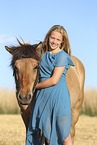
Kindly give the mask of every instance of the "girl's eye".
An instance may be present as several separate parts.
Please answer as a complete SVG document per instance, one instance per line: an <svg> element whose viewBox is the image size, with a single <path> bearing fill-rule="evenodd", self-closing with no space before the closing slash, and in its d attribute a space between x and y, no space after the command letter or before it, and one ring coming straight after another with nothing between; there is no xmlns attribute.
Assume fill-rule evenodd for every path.
<svg viewBox="0 0 97 145"><path fill-rule="evenodd" d="M51 39L56 39L53 37L51 37Z"/></svg>
<svg viewBox="0 0 97 145"><path fill-rule="evenodd" d="M59 41L60 41L60 39L56 39Z"/></svg>

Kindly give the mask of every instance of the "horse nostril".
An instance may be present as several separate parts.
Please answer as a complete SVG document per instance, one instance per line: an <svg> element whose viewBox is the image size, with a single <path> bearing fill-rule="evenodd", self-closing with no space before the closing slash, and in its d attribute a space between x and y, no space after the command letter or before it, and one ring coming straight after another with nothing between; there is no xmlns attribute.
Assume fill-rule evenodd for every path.
<svg viewBox="0 0 97 145"><path fill-rule="evenodd" d="M31 94L28 94L26 98L26 100L30 100L31 98Z"/></svg>
<svg viewBox="0 0 97 145"><path fill-rule="evenodd" d="M22 99L22 98L20 94L19 93L18 97L21 101Z"/></svg>

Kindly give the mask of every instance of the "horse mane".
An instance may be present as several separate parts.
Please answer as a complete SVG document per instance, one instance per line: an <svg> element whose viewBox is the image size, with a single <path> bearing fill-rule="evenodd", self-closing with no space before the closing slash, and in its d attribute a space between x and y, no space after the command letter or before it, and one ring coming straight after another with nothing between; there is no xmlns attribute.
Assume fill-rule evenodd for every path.
<svg viewBox="0 0 97 145"><path fill-rule="evenodd" d="M38 49L36 49L39 44L35 44L33 45L26 43L23 42L22 44L18 39L19 46L14 46L10 47L11 52L13 56L10 66L11 64L12 68L13 68L16 61L17 60L24 58L32 58L38 60L36 61L40 61L40 59L41 59L37 50Z"/></svg>

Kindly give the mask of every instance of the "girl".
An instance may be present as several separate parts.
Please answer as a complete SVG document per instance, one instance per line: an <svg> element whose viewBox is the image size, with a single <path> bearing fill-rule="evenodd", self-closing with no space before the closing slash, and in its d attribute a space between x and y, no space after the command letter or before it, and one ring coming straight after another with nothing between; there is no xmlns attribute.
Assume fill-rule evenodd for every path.
<svg viewBox="0 0 97 145"><path fill-rule="evenodd" d="M67 87L66 80L66 73L70 66L74 66L74 64L71 59L69 55L67 55L71 53L68 36L66 31L63 27L59 25L56 25L51 28L47 34L43 43L43 49L44 47L46 53L43 56L41 61L40 62L40 75L39 82L36 86L37 91L36 94L33 107L32 108L32 112L28 130L26 140L26 145L39 145L40 140L39 136L39 132L43 131L42 132L46 140L46 144L49 145L72 145L72 141L70 136L71 124L71 108L70 95ZM43 139L41 135L41 140Z"/></svg>

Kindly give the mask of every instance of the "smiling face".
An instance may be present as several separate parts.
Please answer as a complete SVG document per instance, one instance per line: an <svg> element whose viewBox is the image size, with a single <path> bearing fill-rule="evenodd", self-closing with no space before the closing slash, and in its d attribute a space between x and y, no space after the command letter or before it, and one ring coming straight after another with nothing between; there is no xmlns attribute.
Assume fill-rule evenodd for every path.
<svg viewBox="0 0 97 145"><path fill-rule="evenodd" d="M49 43L50 51L53 50L60 49L61 47L61 46L63 39L62 34L56 31L52 31L49 37Z"/></svg>

